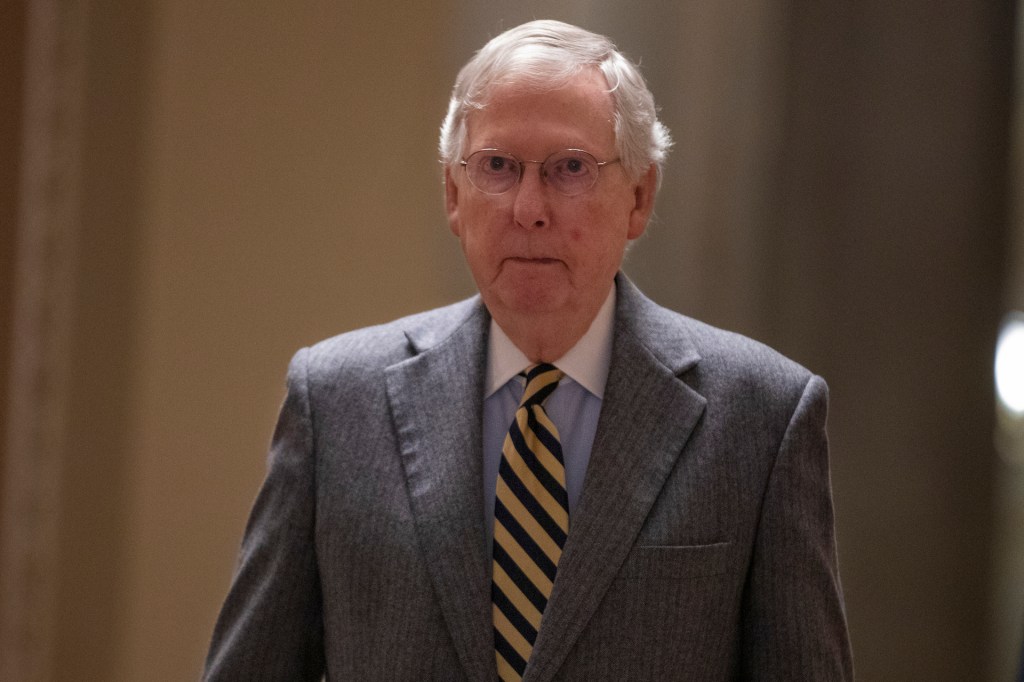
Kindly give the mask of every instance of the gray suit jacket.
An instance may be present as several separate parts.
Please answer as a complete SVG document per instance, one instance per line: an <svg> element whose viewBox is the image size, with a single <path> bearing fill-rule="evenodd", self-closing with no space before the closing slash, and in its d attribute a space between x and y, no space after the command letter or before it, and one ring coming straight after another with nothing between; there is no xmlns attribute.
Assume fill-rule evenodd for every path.
<svg viewBox="0 0 1024 682"><path fill-rule="evenodd" d="M836 561L825 427L827 390L823 380L757 342L694 321L653 304L620 275L611 368L584 488L525 680L852 680L851 660ZM208 680L315 680L325 672L331 680L494 680L489 557L485 538L481 464L482 399L489 317L478 297L455 305L330 339L295 355L289 370L288 393L272 443L268 473L248 523L236 576L216 627L205 673Z"/></svg>

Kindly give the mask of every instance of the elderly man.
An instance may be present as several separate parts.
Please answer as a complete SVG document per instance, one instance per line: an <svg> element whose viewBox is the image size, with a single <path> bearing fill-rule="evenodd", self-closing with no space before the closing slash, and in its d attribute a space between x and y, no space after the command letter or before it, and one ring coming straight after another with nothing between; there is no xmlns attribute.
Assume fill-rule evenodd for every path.
<svg viewBox="0 0 1024 682"><path fill-rule="evenodd" d="M494 680L845 680L853 676L836 561L825 427L827 388L821 379L762 345L662 309L643 296L619 271L626 245L646 229L669 141L639 71L605 38L559 22L535 21L492 39L460 72L440 137L448 217L479 289L480 297L373 328L347 333L298 352L290 366L286 401L275 433L267 476L248 525L237 573L215 630L206 679Z"/></svg>

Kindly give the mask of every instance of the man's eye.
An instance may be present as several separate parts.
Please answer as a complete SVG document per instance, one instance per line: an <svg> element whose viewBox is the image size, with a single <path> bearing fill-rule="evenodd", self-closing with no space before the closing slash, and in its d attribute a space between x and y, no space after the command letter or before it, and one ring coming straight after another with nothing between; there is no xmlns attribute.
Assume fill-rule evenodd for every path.
<svg viewBox="0 0 1024 682"><path fill-rule="evenodd" d="M501 156L489 156L484 159L483 169L489 173L505 173L512 170L512 163L508 158Z"/></svg>
<svg viewBox="0 0 1024 682"><path fill-rule="evenodd" d="M563 178L574 178L587 175L591 173L592 169L585 159L578 157L565 157L557 160L553 165L553 173Z"/></svg>

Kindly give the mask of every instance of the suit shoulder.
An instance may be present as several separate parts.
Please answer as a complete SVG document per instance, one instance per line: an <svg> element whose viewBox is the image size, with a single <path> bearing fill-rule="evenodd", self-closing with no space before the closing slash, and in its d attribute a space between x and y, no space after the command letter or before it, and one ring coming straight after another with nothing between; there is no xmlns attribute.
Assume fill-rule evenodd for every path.
<svg viewBox="0 0 1024 682"><path fill-rule="evenodd" d="M296 353L296 359L302 356L308 372L312 376L334 375L343 368L362 370L380 369L399 362L424 349L442 341L460 327L481 314L482 307L477 296L447 306L407 316L385 323L345 332L321 341Z"/></svg>
<svg viewBox="0 0 1024 682"><path fill-rule="evenodd" d="M798 398L814 375L811 371L765 344L738 333L719 328L660 306L648 300L634 320L652 350L668 364L687 367L686 376L695 386L713 393L757 395L766 400L780 399L787 403Z"/></svg>
<svg viewBox="0 0 1024 682"><path fill-rule="evenodd" d="M802 385L808 381L812 375L811 371L766 344L738 333L715 327L711 325L687 318L690 333L704 363L718 371L748 376L760 376L770 381L797 381Z"/></svg>
<svg viewBox="0 0 1024 682"><path fill-rule="evenodd" d="M747 415L757 414L761 418L780 424L787 423L811 386L820 382L819 389L827 402L828 387L808 369L765 344L738 333L726 330L680 315L679 322L700 358L681 378L719 409L726 404L726 409Z"/></svg>
<svg viewBox="0 0 1024 682"><path fill-rule="evenodd" d="M666 365L674 369L691 368L726 379L736 379L795 382L804 384L811 378L811 372L768 346L738 333L718 328L664 307L646 297L626 278L620 277L618 281L620 294L617 314L622 330L627 331Z"/></svg>

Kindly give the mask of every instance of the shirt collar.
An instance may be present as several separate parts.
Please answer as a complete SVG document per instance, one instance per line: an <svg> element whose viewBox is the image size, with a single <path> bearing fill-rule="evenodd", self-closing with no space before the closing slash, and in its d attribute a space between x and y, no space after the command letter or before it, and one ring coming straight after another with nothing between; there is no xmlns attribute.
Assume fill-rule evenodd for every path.
<svg viewBox="0 0 1024 682"><path fill-rule="evenodd" d="M569 351L553 363L569 377L598 398L602 398L610 365L616 292L614 284L587 331ZM492 318L490 323L487 368L484 398L488 397L503 386L512 378L533 364L511 340Z"/></svg>

